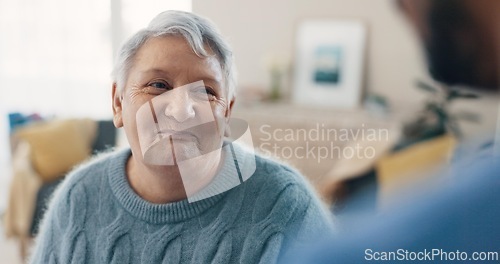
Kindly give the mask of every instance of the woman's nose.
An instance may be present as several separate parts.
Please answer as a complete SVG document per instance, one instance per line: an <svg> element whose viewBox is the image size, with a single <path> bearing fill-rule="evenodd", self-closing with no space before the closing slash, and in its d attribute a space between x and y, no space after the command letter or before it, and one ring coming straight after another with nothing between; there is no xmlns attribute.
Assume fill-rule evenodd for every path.
<svg viewBox="0 0 500 264"><path fill-rule="evenodd" d="M171 100L169 100L165 109L165 116L174 118L177 122L181 123L195 117L195 112L193 106L192 98L189 97L189 92L180 90L188 90L186 89L180 89L177 91L174 90L172 94Z"/></svg>

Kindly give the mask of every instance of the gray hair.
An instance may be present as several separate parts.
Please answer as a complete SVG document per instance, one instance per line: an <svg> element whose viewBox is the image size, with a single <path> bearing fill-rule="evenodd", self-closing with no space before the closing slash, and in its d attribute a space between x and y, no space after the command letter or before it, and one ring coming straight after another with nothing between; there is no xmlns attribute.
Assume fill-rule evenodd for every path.
<svg viewBox="0 0 500 264"><path fill-rule="evenodd" d="M236 71L232 52L230 47L214 24L208 19L189 12L169 10L158 14L149 24L146 28L139 31L126 41L122 46L115 62L112 76L117 85L118 89L122 90L124 86L130 70L133 64L133 60L137 52L148 39L158 37L169 35L180 35L184 37L196 55L202 58L210 56L210 54L205 47L206 44L215 55L219 61L225 78L225 84L228 90L229 100L235 96L236 84Z"/></svg>

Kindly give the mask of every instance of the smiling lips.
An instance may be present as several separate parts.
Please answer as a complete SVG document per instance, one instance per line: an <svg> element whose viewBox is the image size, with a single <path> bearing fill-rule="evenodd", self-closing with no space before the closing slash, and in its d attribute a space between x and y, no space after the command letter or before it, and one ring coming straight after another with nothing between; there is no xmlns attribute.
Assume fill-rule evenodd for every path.
<svg viewBox="0 0 500 264"><path fill-rule="evenodd" d="M164 130L160 131L156 134L161 135L167 137L172 136L174 140L188 140L192 141L193 139L197 140L198 138L192 133L188 131L183 131L167 130Z"/></svg>

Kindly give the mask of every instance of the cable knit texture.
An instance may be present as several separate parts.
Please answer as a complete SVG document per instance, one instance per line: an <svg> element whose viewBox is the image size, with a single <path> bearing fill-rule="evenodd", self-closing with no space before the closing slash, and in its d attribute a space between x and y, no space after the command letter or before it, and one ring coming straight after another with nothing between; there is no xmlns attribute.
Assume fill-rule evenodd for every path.
<svg viewBox="0 0 500 264"><path fill-rule="evenodd" d="M55 193L45 217L40 234L37 238L31 262L48 264L59 263L214 263L274 263L288 251L313 236L331 231L331 224L328 214L301 175L288 167L256 155L256 171L248 180L226 192L192 203L187 200L165 204L153 204L139 197L129 185L126 175L125 165L132 152L128 149L108 154L80 167L69 175ZM245 155L251 155L242 149L237 149Z"/></svg>

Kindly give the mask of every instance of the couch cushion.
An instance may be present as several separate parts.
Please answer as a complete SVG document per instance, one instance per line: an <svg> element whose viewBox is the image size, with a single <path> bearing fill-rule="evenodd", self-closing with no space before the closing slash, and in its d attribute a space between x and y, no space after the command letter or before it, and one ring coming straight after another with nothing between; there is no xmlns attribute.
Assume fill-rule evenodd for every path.
<svg viewBox="0 0 500 264"><path fill-rule="evenodd" d="M32 158L33 166L44 182L49 182L54 180L68 172L71 168L89 157L91 153L91 146L96 133L96 122L89 119L70 119L68 120L58 120L34 124L21 129L16 132L16 137L29 143L32 150Z"/></svg>

